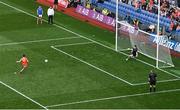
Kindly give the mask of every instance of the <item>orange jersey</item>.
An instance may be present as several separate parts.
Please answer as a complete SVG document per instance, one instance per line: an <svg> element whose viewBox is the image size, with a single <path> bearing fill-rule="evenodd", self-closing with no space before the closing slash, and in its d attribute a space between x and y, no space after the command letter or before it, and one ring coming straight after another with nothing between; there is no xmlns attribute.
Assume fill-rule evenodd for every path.
<svg viewBox="0 0 180 110"><path fill-rule="evenodd" d="M22 57L21 59L21 63L23 66L27 66L28 64L28 59L26 57Z"/></svg>

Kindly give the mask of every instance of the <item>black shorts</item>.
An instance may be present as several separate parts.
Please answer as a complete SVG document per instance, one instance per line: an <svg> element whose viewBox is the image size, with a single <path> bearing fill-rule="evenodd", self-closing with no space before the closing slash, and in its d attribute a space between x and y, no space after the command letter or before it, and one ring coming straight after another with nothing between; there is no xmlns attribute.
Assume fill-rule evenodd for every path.
<svg viewBox="0 0 180 110"><path fill-rule="evenodd" d="M150 81L150 83L149 81L150 85L156 85L156 81Z"/></svg>
<svg viewBox="0 0 180 110"><path fill-rule="evenodd" d="M54 0L54 4L58 5L56 4L58 4L58 0Z"/></svg>
<svg viewBox="0 0 180 110"><path fill-rule="evenodd" d="M136 52L132 52L133 57L136 57Z"/></svg>

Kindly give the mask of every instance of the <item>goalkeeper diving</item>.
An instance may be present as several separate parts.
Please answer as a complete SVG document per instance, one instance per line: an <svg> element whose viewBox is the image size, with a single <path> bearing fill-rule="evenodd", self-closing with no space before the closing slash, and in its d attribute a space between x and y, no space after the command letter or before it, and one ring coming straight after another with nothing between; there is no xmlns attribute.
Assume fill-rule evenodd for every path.
<svg viewBox="0 0 180 110"><path fill-rule="evenodd" d="M136 45L135 44L131 51L131 53L128 57L127 59L126 57L126 61L127 61L131 58L135 58L138 57L138 49Z"/></svg>

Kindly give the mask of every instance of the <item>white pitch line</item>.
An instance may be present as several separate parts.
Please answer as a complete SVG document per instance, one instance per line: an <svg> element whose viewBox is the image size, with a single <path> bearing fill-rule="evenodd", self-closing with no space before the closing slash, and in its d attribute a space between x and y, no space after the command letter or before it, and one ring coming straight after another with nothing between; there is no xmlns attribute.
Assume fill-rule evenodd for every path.
<svg viewBox="0 0 180 110"><path fill-rule="evenodd" d="M78 45L91 44L95 42L83 42L81 43L75 43L62 45L56 45L53 47L62 47L69 46ZM170 80L165 80L157 81L157 83L161 83L168 82L176 81L180 80L180 79L168 79ZM147 82L143 83L133 83L135 84L131 83L133 85L131 86L144 85L149 83Z"/></svg>
<svg viewBox="0 0 180 110"><path fill-rule="evenodd" d="M53 24L54 26L61 29L71 33L85 39L93 42L104 47L114 51L117 52L116 50L99 42L96 41L86 37L79 34L70 30L56 24ZM0 1L0 3L5 5L16 10L28 15L32 17L36 18L38 17L32 14L27 12L15 7L8 4L4 2ZM169 72L162 69L157 68L153 65L139 59L135 59L138 61L140 61L140 62L150 66L157 69L161 71L169 74L174 76L178 78L180 78L180 76L174 75L174 74ZM128 56L128 55L122 52L118 52L126 56ZM48 22L47 20L43 19L43 21Z"/></svg>
<svg viewBox="0 0 180 110"><path fill-rule="evenodd" d="M88 100L78 101L74 102L66 103L59 104L46 106L47 108L58 107L62 106L71 105L79 104L92 102L103 101L108 100L119 99L133 97L141 96L148 95L152 95L164 93L176 92L180 91L180 89L172 89L174 90L169 90L157 91L153 93L148 92L146 93L133 94L129 95L117 96L113 97L101 98Z"/></svg>
<svg viewBox="0 0 180 110"><path fill-rule="evenodd" d="M1 84L15 92L29 100L34 103L47 110L49 109L38 102L27 96L20 92L8 85L1 81L0 82Z"/></svg>
<svg viewBox="0 0 180 110"><path fill-rule="evenodd" d="M64 54L77 60L90 66L104 73L106 73L106 74L111 76L112 77L122 81L126 83L126 84L133 85L131 83L114 75L108 72L93 65L83 60L76 57L61 50L56 48L53 46L51 46L51 48Z"/></svg>
<svg viewBox="0 0 180 110"><path fill-rule="evenodd" d="M172 73L159 68L155 68L157 67L151 64L141 60L137 58L134 59L136 60L147 65L157 69L163 72L173 76L180 79L180 76L176 75ZM127 54L122 52L118 52L126 56L130 56Z"/></svg>
<svg viewBox="0 0 180 110"><path fill-rule="evenodd" d="M175 81L179 81L180 79L171 79L167 80L162 80L156 82L158 83L171 82ZM133 84L133 86L144 85L149 83L147 82L143 83L137 83Z"/></svg>
<svg viewBox="0 0 180 110"><path fill-rule="evenodd" d="M174 74L169 72L162 69L158 68L159 70L170 75L175 76L175 77L180 79L180 76Z"/></svg>
<svg viewBox="0 0 180 110"><path fill-rule="evenodd" d="M159 68L157 68L153 65L143 61L139 59L135 59L138 61L150 66L159 70L170 75L180 79L180 76L176 75L172 73Z"/></svg>
<svg viewBox="0 0 180 110"><path fill-rule="evenodd" d="M61 45L56 45L53 47L64 47L69 46L80 45L91 44L95 42L83 42L81 43L74 43Z"/></svg>
<svg viewBox="0 0 180 110"><path fill-rule="evenodd" d="M80 37L67 37L63 38L59 38L49 39L35 40L28 41L18 42L14 42L8 43L0 44L0 46L6 46L13 45L22 44L35 43L42 42L55 41L62 40L71 39L82 38Z"/></svg>

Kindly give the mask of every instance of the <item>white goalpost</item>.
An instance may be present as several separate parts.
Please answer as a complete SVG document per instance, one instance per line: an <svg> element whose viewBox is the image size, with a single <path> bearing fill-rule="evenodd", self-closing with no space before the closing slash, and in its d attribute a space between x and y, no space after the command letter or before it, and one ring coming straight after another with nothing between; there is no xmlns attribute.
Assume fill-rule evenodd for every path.
<svg viewBox="0 0 180 110"><path fill-rule="evenodd" d="M157 68L161 68L174 67L171 56L170 47L171 45L168 38L163 35L159 35L160 31L160 20L159 22L160 16L160 0L158 0L158 11L157 24L151 24L154 25L156 28L156 34L149 33L140 29L136 29L132 24L124 20L121 14L123 12L119 11L120 5L118 4L122 3L121 0L120 1L116 0L116 27L115 46L115 50L118 51L125 51L123 52L129 51L130 48L134 47L134 45L136 45L138 49L138 51L141 55L149 58L152 59L151 63ZM145 57L144 59L146 59Z"/></svg>
<svg viewBox="0 0 180 110"><path fill-rule="evenodd" d="M158 16L157 29L157 38L156 36L157 40L157 44L156 42L157 46L156 51L156 68L159 68L159 31L160 27L159 29L160 24L159 26L160 21L159 23L160 17L160 0L158 0Z"/></svg>

